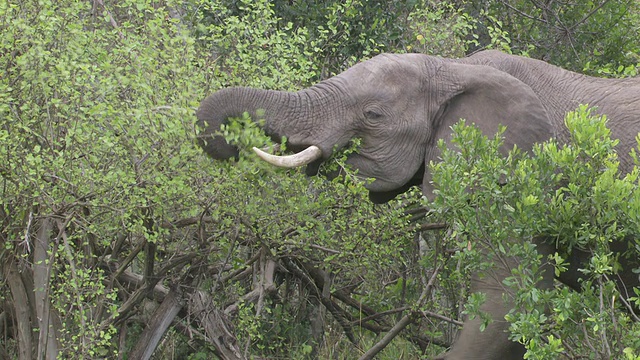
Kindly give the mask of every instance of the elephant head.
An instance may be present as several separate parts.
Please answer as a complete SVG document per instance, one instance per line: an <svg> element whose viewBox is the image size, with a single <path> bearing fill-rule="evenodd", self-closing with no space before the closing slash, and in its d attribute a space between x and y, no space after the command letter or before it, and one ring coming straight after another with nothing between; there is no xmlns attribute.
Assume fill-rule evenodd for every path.
<svg viewBox="0 0 640 360"><path fill-rule="evenodd" d="M246 88L227 88L214 93L203 101L197 113L198 123L202 130L197 139L205 152L215 159L235 158L239 153L221 137L213 135L229 117L238 117L243 113L264 114L264 131L277 142L285 135L288 140L288 148L296 152L311 147L295 165L308 165L307 174L316 174L319 164L356 137L362 139L359 151L348 157L347 164L358 170L359 176L375 179L366 185L374 202L384 202L414 185L422 185L423 193L429 198L431 191L428 163L438 157L437 139L448 139L451 125L463 118L474 123L487 135L494 135L500 124L507 126L504 148L509 150L514 144L527 151L535 142L543 141L553 136L554 128L539 98L529 86L507 73L488 66L471 64L418 54L382 54L354 66L340 74L299 92L287 92Z"/></svg>

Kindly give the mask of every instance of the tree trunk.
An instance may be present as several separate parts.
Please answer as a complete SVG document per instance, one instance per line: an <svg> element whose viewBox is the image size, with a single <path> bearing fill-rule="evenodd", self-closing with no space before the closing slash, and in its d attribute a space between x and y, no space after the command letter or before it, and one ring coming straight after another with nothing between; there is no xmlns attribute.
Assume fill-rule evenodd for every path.
<svg viewBox="0 0 640 360"><path fill-rule="evenodd" d="M50 218L46 218L41 221L40 228L34 241L34 255L33 274L36 316L38 323L39 333L37 355L37 359L56 359L58 354L57 331L55 324L50 301L49 294L52 264L49 258L50 233L52 229L52 224Z"/></svg>
<svg viewBox="0 0 640 360"><path fill-rule="evenodd" d="M19 349L19 360L33 360L32 324L31 323L28 296L24 284L20 275L14 258L9 255L4 265L4 275L10 290L13 301L13 305L17 327L17 337Z"/></svg>

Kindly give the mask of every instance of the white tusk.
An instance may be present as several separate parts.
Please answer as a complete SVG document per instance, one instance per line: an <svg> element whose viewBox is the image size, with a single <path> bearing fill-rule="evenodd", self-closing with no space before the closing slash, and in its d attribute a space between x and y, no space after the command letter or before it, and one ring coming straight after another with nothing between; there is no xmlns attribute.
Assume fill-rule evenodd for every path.
<svg viewBox="0 0 640 360"><path fill-rule="evenodd" d="M278 156L267 153L253 146L253 151L263 160L275 166L287 168L294 168L309 164L322 157L322 151L316 146L312 145L303 151L292 155L284 156Z"/></svg>

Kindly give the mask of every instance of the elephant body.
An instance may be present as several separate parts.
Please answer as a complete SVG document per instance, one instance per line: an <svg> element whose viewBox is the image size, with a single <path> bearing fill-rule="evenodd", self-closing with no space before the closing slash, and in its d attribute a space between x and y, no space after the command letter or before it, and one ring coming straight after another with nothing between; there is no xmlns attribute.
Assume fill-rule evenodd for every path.
<svg viewBox="0 0 640 360"><path fill-rule="evenodd" d="M504 146L505 153L515 145L528 152L534 144L556 137L561 143L569 140L569 134L564 124L565 115L583 103L596 108L597 113L606 114L613 138L619 139L618 151L621 172L630 172L634 164L629 151L637 146L635 138L640 131L640 78L616 79L601 79L570 72L544 62L494 51L484 51L463 59L447 59L417 54L382 54L354 66L342 73L309 88L296 92L286 92L245 88L222 89L203 100L197 113L198 123L202 130L197 139L207 154L216 159L237 157L237 150L220 137L213 135L229 117L238 117L247 112L254 116L264 109L265 131L278 142L285 135L288 140L288 148L296 152L311 146L318 147L318 158L307 165L307 174L316 174L319 164L356 137L361 139L360 152L349 156L347 163L357 169L360 176L376 179L366 185L374 202L384 202L415 185L420 185L426 198L432 198L432 188L428 164L440 156L436 141L450 139L452 125L462 118L474 123L487 135L494 135L500 125L505 125ZM484 332L479 332L479 320L466 321L458 339L443 359L523 359L524 347L508 340L507 325L504 316L511 306L502 300L505 290L501 283L509 271L498 267L493 273L473 275L472 290L487 293L487 300L481 309L491 314L493 321ZM589 260L589 254L575 251L570 259L571 269L561 275L560 280L577 288L577 265ZM542 239L536 241L538 252L544 255L555 253L554 247ZM637 276L628 270L622 280L627 288L640 285ZM553 286L553 274L547 266L539 287ZM626 244L612 244L612 250L625 251ZM509 259L515 265L518 259Z"/></svg>
<svg viewBox="0 0 640 360"><path fill-rule="evenodd" d="M596 78L564 70L541 61L522 57L515 57L495 51L484 51L461 61L490 66L510 74L529 86L536 94L541 101L553 123L555 136L559 142L566 143L569 139L569 134L564 122L564 118L567 112L575 110L579 105L584 104L595 107L598 113L607 115L610 120L606 125L611 129L612 137L620 140L619 152L621 164L621 170L626 173L632 169L633 161L628 155L632 148L637 146L635 138L640 130L640 78L608 79Z"/></svg>

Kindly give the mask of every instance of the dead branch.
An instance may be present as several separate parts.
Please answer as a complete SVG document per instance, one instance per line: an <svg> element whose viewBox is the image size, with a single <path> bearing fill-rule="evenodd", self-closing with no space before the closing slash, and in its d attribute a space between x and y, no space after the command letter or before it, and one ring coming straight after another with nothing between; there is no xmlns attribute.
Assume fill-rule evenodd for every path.
<svg viewBox="0 0 640 360"><path fill-rule="evenodd" d="M315 292L317 297L338 323L347 337L353 344L358 344L352 330L351 319L348 313L334 301L331 299L330 286L330 278L327 273L305 262L299 261L298 262L302 269L296 266L289 266L288 269L300 279L306 285ZM304 269L306 273L301 270Z"/></svg>
<svg viewBox="0 0 640 360"><path fill-rule="evenodd" d="M404 328L410 324L415 321L416 317L415 313L411 312L403 317L382 339L371 348L363 355L358 360L368 360L372 359L390 343Z"/></svg>
<svg viewBox="0 0 640 360"><path fill-rule="evenodd" d="M234 350L240 355L240 351L236 344L235 336L232 331L226 316L222 311L211 307L214 302L209 296L200 291L196 291L190 298L187 311L194 315L195 319L205 330L206 335L199 332L188 325L189 322L178 322L176 326L184 332L189 337L195 334L214 346L218 355L224 360L229 359L244 359L242 356L238 357L234 355ZM134 273L130 270L126 270L119 276L118 280L134 289L134 295L144 288L145 282L142 275ZM164 303L171 290L160 284L156 284L151 292L146 295L152 296L155 301ZM178 316L188 316L185 314L179 314L186 310L182 306L178 311ZM157 309L155 314L160 314Z"/></svg>
<svg viewBox="0 0 640 360"><path fill-rule="evenodd" d="M118 280L129 285L132 289L132 291L142 286L143 282L143 276L139 274L134 273L129 270L125 270L118 278ZM152 293L150 294L153 299L158 302L162 302L169 292L169 289L164 286L160 284L156 284L153 289Z"/></svg>
<svg viewBox="0 0 640 360"><path fill-rule="evenodd" d="M190 311L205 330L208 342L213 344L219 357L224 360L244 360L245 358L242 354L239 348L231 325L224 313L213 306L214 302L206 293L198 290L194 292L189 301L189 307Z"/></svg>
<svg viewBox="0 0 640 360"><path fill-rule="evenodd" d="M136 360L140 359L147 360L151 357L162 337L184 305L183 292L177 287L170 289L167 295L154 313L137 342L129 357L131 359Z"/></svg>
<svg viewBox="0 0 640 360"><path fill-rule="evenodd" d="M138 288L133 293L119 308L116 316L105 320L101 323L100 328L103 329L107 326L113 323L117 323L127 318L129 312L133 310L135 306L141 302L144 298L153 293L159 281L172 269L184 266L190 261L198 255L194 253L179 256L164 263L156 273L149 276L142 276L142 282ZM121 265L118 270L122 269Z"/></svg>
<svg viewBox="0 0 640 360"><path fill-rule="evenodd" d="M420 312L423 316L433 318L447 322L451 323L458 326L462 326L464 322L457 320L439 314L424 310Z"/></svg>
<svg viewBox="0 0 640 360"><path fill-rule="evenodd" d="M224 311L225 315L230 316L235 315L237 312L241 303L247 302L256 303L256 315L260 314L262 307L262 301L265 296L270 296L275 293L277 289L274 283L274 278L276 263L271 259L267 259L264 264L261 277L259 282L255 289L241 297L241 299L226 307Z"/></svg>
<svg viewBox="0 0 640 360"><path fill-rule="evenodd" d="M427 224L422 224L419 229L419 231L437 230L441 229L445 229L447 226L447 224L443 223L425 223Z"/></svg>
<svg viewBox="0 0 640 360"><path fill-rule="evenodd" d="M365 317L361 319L356 320L357 323L364 323L368 321L375 320L377 319L385 316L394 314L405 311L410 309L410 307L408 306L390 310L377 313Z"/></svg>
<svg viewBox="0 0 640 360"><path fill-rule="evenodd" d="M213 218L209 216L194 216L196 217L191 217L178 220L173 222L165 221L159 224L159 228L172 229L178 229L202 223L213 223L215 222Z"/></svg>
<svg viewBox="0 0 640 360"><path fill-rule="evenodd" d="M419 298L418 303L418 304L422 305L423 304L429 299L433 286L434 283L437 278L437 275L443 264L438 264L434 270L428 282L422 292Z"/></svg>
<svg viewBox="0 0 640 360"><path fill-rule="evenodd" d="M120 265L120 266L117 270L112 273L112 279L114 279L118 278L120 274L128 268L131 263L143 249L146 243L146 239L141 237L140 241L127 257Z"/></svg>
<svg viewBox="0 0 640 360"><path fill-rule="evenodd" d="M376 310L358 301L351 297L350 293L343 289L339 289L331 292L331 297L339 300L346 305L350 306L355 310L368 316L374 315L378 313ZM307 265L305 269L317 285L323 289L328 289L324 281L329 278L327 273L313 266ZM371 325L364 323L359 325L376 333L380 333L380 329L384 329L387 324L383 322L379 322L380 319L375 319L375 321L380 323L383 327L378 327L371 324Z"/></svg>
<svg viewBox="0 0 640 360"><path fill-rule="evenodd" d="M243 277L244 273L247 272L251 273L250 266L257 261L260 257L260 252L258 252L249 259L244 265L244 267L241 267L234 271L222 277L222 272L219 272L219 278L217 282L217 286L223 284L232 279L237 279L241 276ZM227 261L225 261L226 266Z"/></svg>
<svg viewBox="0 0 640 360"><path fill-rule="evenodd" d="M155 274L154 270L155 266L155 262L156 252L157 247L155 243L147 241L144 248L145 257L144 258L143 276L145 280L151 282L155 280L157 283L159 276Z"/></svg>
<svg viewBox="0 0 640 360"><path fill-rule="evenodd" d="M118 258L121 249L124 242L127 238L127 234L123 233L120 233L116 238L111 248L111 254L112 258Z"/></svg>

